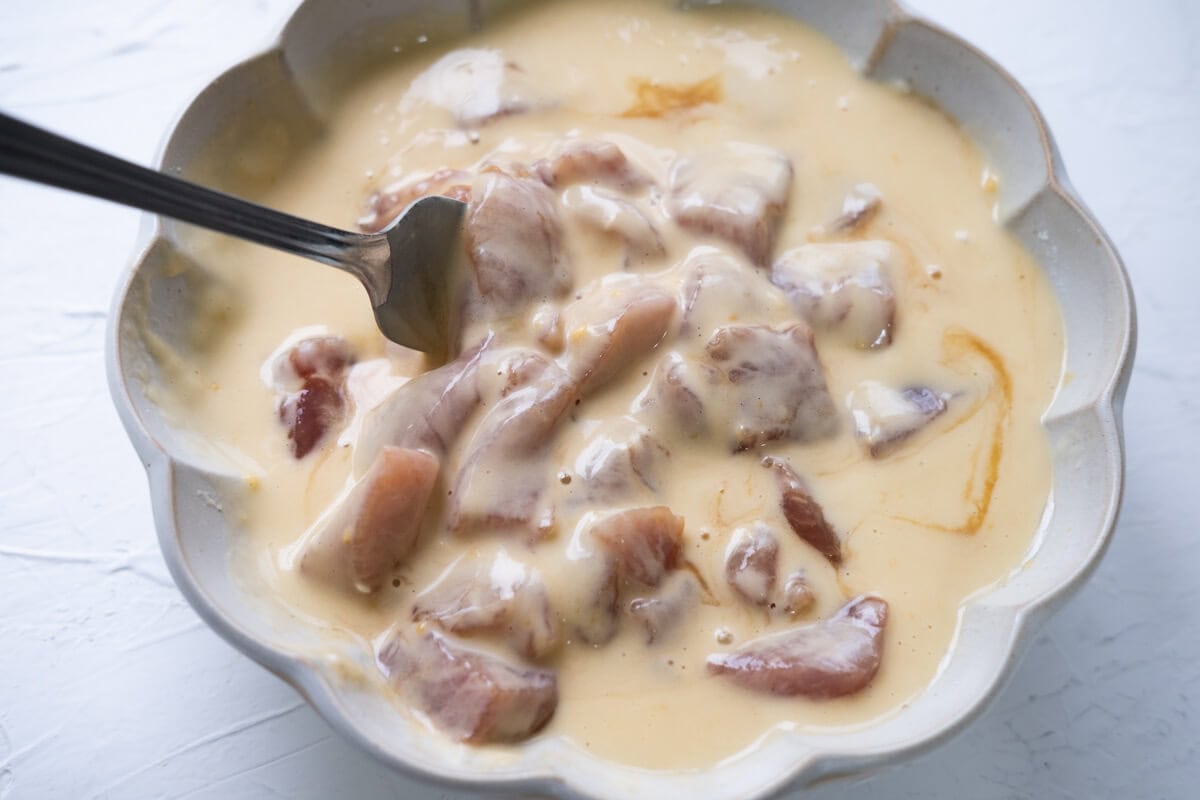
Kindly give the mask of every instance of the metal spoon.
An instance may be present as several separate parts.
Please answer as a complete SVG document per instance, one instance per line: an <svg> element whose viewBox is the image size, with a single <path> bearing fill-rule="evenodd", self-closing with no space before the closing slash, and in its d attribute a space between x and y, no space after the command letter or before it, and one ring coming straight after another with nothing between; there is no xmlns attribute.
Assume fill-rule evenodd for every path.
<svg viewBox="0 0 1200 800"><path fill-rule="evenodd" d="M452 332L451 297L458 277L455 273L465 204L446 197L425 197L414 202L387 228L376 234L354 233L292 216L119 159L0 113L0 172L105 199L313 259L356 276L366 288L381 332L393 341L443 359Z"/></svg>

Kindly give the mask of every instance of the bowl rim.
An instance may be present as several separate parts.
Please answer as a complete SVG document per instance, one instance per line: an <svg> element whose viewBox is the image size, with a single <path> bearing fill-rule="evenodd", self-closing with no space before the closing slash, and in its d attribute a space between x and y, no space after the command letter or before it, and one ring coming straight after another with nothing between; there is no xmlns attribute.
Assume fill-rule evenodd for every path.
<svg viewBox="0 0 1200 800"><path fill-rule="evenodd" d="M889 748L846 752L812 752L756 789L756 796L773 796L784 790L846 776L915 756L944 742L978 717L1002 687L1039 624L1081 586L1098 565L1111 539L1121 506L1124 482L1123 402L1132 371L1137 334L1136 310L1130 278L1116 247L1069 182L1057 144L1039 108L1025 88L1001 65L962 37L912 11L900 0L882 0L886 9L883 27L859 71L868 77L898 28L917 25L967 51L1020 97L1036 127L1045 164L1045 180L1031 198L1050 192L1065 204L1092 234L1114 271L1119 303L1129 322L1121 333L1112 371L1090 402L1077 408L1095 413L1103 440L1111 446L1106 465L1112 486L1104 498L1103 524L1094 533L1085 560L1040 597L1015 609L1003 648L1004 658L996 664L984 689L935 732ZM220 610L188 567L180 542L174 487L179 463L151 431L136 408L123 366L121 331L128 296L141 268L155 247L166 241L163 219L143 213L136 244L113 294L105 350L107 381L119 417L147 473L156 533L167 568L185 598L206 624L237 649L296 689L333 729L386 766L431 785L462 789L501 789L507 792L544 792L561 797L591 797L566 776L546 768L507 776L453 774L397 757L356 724L328 677L305 659L267 644ZM188 111L205 91L255 60L283 53L286 32L302 8L319 0L297 0L276 31L245 57L230 65L199 89L172 118L151 165L162 170L169 145ZM746 749L761 747L762 738ZM582 755L607 764L581 750Z"/></svg>

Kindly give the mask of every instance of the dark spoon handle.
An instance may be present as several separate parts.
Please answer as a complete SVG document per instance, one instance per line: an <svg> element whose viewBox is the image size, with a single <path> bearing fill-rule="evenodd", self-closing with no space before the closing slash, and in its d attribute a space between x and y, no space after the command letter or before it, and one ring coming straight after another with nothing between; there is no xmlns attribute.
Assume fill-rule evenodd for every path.
<svg viewBox="0 0 1200 800"><path fill-rule="evenodd" d="M357 234L276 211L124 160L0 113L0 172L127 205L313 259L350 272L366 281L369 268L362 257L364 250L378 248L382 237Z"/></svg>

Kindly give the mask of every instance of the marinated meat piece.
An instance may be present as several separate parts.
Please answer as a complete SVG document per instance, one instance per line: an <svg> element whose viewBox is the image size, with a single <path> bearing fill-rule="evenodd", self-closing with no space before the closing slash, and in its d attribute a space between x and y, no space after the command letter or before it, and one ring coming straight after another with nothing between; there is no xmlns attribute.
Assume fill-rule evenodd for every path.
<svg viewBox="0 0 1200 800"><path fill-rule="evenodd" d="M355 360L353 350L344 339L334 336L315 336L300 340L275 358L271 367L272 383L281 394L278 407L279 418L286 429L292 452L297 459L302 458L317 447L331 430L341 427L347 416L348 405L345 389L346 373Z"/></svg>
<svg viewBox="0 0 1200 800"><path fill-rule="evenodd" d="M585 520L577 530L568 547L567 578L560 578L559 585L572 587L574 601L563 605L561 610L571 627L575 639L594 646L606 643L616 635L623 614L617 613L622 587L635 587L640 594L625 605L625 612L645 628L648 642L666 636L681 616L699 600L702 588L696 577L686 570L679 570L682 520L663 508L640 508L616 513L597 522ZM644 594L645 590L660 587L652 596Z"/></svg>
<svg viewBox="0 0 1200 800"><path fill-rule="evenodd" d="M594 140L573 140L566 143L559 154L553 158L539 160L532 165L532 172L540 177L549 187L558 188L578 183L607 185L623 192L632 192L654 183L652 178L645 172L630 162L621 148L610 142Z"/></svg>
<svg viewBox="0 0 1200 800"><path fill-rule="evenodd" d="M679 565L684 519L664 506L631 509L610 514L593 523L588 531L599 545L615 558L619 578L633 580L652 587L658 586L665 575Z"/></svg>
<svg viewBox="0 0 1200 800"><path fill-rule="evenodd" d="M735 529L731 535L725 558L725 576L732 589L749 603L764 607L771 602L777 579L777 565L779 550L778 540L770 527L758 521L752 525Z"/></svg>
<svg viewBox="0 0 1200 800"><path fill-rule="evenodd" d="M745 688L776 695L826 699L850 695L867 687L874 678L880 665L888 607L884 600L871 596L860 596L846 604L829 619L755 639L731 652L710 655L707 662L710 673L725 675Z"/></svg>
<svg viewBox="0 0 1200 800"><path fill-rule="evenodd" d="M464 203L470 202L472 177L467 171L446 168L438 170L426 176L396 184L374 193L368 198L366 210L357 222L360 229L366 232L378 232L388 227L410 204L423 197L437 195L446 196Z"/></svg>
<svg viewBox="0 0 1200 800"><path fill-rule="evenodd" d="M832 222L829 226L830 232L837 234L850 233L868 224L878 212L882 204L882 197L877 187L869 183L860 183L853 187L844 199L841 212Z"/></svg>
<svg viewBox="0 0 1200 800"><path fill-rule="evenodd" d="M551 352L556 353L561 352L565 344L562 318L558 308L548 303L538 307L530 316L530 329L538 343Z"/></svg>
<svg viewBox="0 0 1200 800"><path fill-rule="evenodd" d="M561 642L559 623L537 571L513 559L502 548L489 560L461 559L447 569L439 579L415 599L412 619L434 621L446 631L465 636L491 635L503 638L517 655L532 659L541 659L556 649Z"/></svg>
<svg viewBox="0 0 1200 800"><path fill-rule="evenodd" d="M763 265L769 261L775 233L789 196L793 175L792 163L784 153L765 147L743 143L729 143L720 149L690 157L680 157L671 168L668 210L680 226L692 232L714 236L738 246L754 264Z"/></svg>
<svg viewBox="0 0 1200 800"><path fill-rule="evenodd" d="M816 598L814 590L803 572L797 572L792 574L785 580L783 588L783 609L787 614L794 615L802 614L811 609L815 602Z"/></svg>
<svg viewBox="0 0 1200 800"><path fill-rule="evenodd" d="M353 350L346 340L336 336L317 336L302 339L289 349L287 357L287 364L293 374L301 380L316 376L325 377L332 380L339 378L356 360Z"/></svg>
<svg viewBox="0 0 1200 800"><path fill-rule="evenodd" d="M319 520L303 541L298 567L303 574L339 587L369 593L379 589L395 567L411 552L417 540L439 468L438 460L427 452L386 446L381 451L372 466L335 508Z"/></svg>
<svg viewBox="0 0 1200 800"><path fill-rule="evenodd" d="M781 255L772 268L771 281L785 291L799 315L815 328L832 332L858 347L871 348L886 346L891 340L896 310L896 299L889 273L896 259L894 246L882 240L860 242L809 244L790 250Z"/></svg>
<svg viewBox="0 0 1200 800"><path fill-rule="evenodd" d="M530 359L520 372L525 382L508 391L486 414L465 449L461 468L452 490L449 520L450 529L459 532L523 529L535 535L546 532L552 521L547 510L539 506L549 476L547 449L553 432L579 394L577 385L566 372L543 356L531 352Z"/></svg>
<svg viewBox="0 0 1200 800"><path fill-rule="evenodd" d="M527 738L542 728L554 714L558 699L557 678L553 671L526 667L484 651L468 648L435 630L398 626L389 633L379 650L378 659L381 669L392 685L401 692L439 728L458 740L474 743L519 741Z"/></svg>
<svg viewBox="0 0 1200 800"><path fill-rule="evenodd" d="M401 111L407 113L422 105L439 107L448 112L456 124L465 128L477 128L499 117L528 111L547 104L519 65L505 58L498 49L462 48L447 53L414 79L401 101Z"/></svg>
<svg viewBox="0 0 1200 800"><path fill-rule="evenodd" d="M342 427L336 440L339 446L351 446L357 448L361 442L364 423L374 410L387 400L404 385L412 380L412 376L420 373L424 365L424 354L418 353L416 359L403 354L393 358L389 352L389 357L374 357L357 362L347 372L344 391L350 406L354 410L346 425ZM354 469L354 475L359 475L370 466L370 461L363 454L362 470ZM353 453L357 461L361 451L354 449ZM393 350L399 351L408 349L396 345Z"/></svg>
<svg viewBox="0 0 1200 800"><path fill-rule="evenodd" d="M708 341L707 353L717 367L721 369L730 385L729 395L735 404L730 423L734 451L741 451L780 439L811 442L833 434L838 424L836 410L829 394L809 329L801 323L780 330L758 325L732 325L719 328Z"/></svg>
<svg viewBox="0 0 1200 800"><path fill-rule="evenodd" d="M637 493L641 490L658 491L660 470L670 454L666 447L647 429L628 418L623 418L593 434L574 461L574 479L571 484L571 498L586 502L611 501Z"/></svg>
<svg viewBox="0 0 1200 800"><path fill-rule="evenodd" d="M418 376L402 385L366 415L355 453L355 469L359 472L370 466L382 448L388 445L426 450L442 459L480 402L478 372L480 361L491 345L490 337L478 345L464 352L454 361Z"/></svg>
<svg viewBox="0 0 1200 800"><path fill-rule="evenodd" d="M875 381L865 381L850 393L847 402L855 423L855 435L873 458L882 458L945 411L950 395L924 387L909 387L898 390Z"/></svg>
<svg viewBox="0 0 1200 800"><path fill-rule="evenodd" d="M839 564L842 558L840 538L826 520L820 505L813 498L804 482L787 461L781 458L767 456L762 459L762 464L774 472L781 490L781 505L786 520L797 535L824 555L833 564Z"/></svg>
<svg viewBox="0 0 1200 800"><path fill-rule="evenodd" d="M591 186L573 186L563 194L562 204L566 210L573 213L575 217L598 231L615 235L624 241L626 249L625 267L631 263L660 256L665 253L664 244L658 231L648 217L635 202Z"/></svg>
<svg viewBox="0 0 1200 800"><path fill-rule="evenodd" d="M465 221L464 236L482 302L488 312L497 316L510 316L537 300L544 300L559 296L570 287L570 278L565 268L566 260L556 197L539 179L518 178L496 171L480 174L472 184L471 201Z"/></svg>
<svg viewBox="0 0 1200 800"><path fill-rule="evenodd" d="M722 377L718 371L710 365L686 360L678 353L672 352L659 363L651 377L648 388L639 398L635 406L636 410L647 410L655 412L658 423L667 427L674 427L688 437L695 437L707 432L708 422L703 399L705 392L721 383Z"/></svg>
<svg viewBox="0 0 1200 800"><path fill-rule="evenodd" d="M680 336L702 340L707 339L717 327L731 322L790 310L786 297L762 277L762 273L730 255L714 248L705 246L694 248L688 255L683 266L685 274L680 293L682 316Z"/></svg>
<svg viewBox="0 0 1200 800"><path fill-rule="evenodd" d="M497 366L496 373L501 379L497 384L499 397L503 398L518 390L528 386L543 377L548 371L553 373L556 365L544 355L536 350L521 348L512 348L501 353L496 360Z"/></svg>
<svg viewBox="0 0 1200 800"><path fill-rule="evenodd" d="M616 275L599 282L593 290L564 309L564 324L567 342L567 368L573 378L580 383L582 393L587 395L657 346L672 323L677 306L673 298L657 286L632 276Z"/></svg>
<svg viewBox="0 0 1200 800"><path fill-rule="evenodd" d="M313 376L305 380L303 388L296 392L290 393L281 399L278 409L279 419L287 429L292 452L297 459L302 458L317 447L330 430L340 426L346 417L346 403L344 395L337 385L322 377Z"/></svg>
<svg viewBox="0 0 1200 800"><path fill-rule="evenodd" d="M616 560L609 552L583 548L574 552L566 567L572 574L566 585L576 588L576 605L569 611L563 610L570 620L574 636L584 643L595 646L608 642L616 635L619 626L618 603L620 583Z"/></svg>
<svg viewBox="0 0 1200 800"><path fill-rule="evenodd" d="M647 645L667 638L677 627L689 611L700 602L700 587L695 577L690 572L678 571L666 577L656 594L646 597L639 597L630 601L627 613L644 627Z"/></svg>

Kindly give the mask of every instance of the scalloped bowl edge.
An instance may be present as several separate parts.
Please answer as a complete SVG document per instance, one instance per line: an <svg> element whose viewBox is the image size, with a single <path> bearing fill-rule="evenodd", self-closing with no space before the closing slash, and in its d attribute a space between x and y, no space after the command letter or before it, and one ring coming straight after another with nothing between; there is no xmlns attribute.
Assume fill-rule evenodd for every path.
<svg viewBox="0 0 1200 800"><path fill-rule="evenodd" d="M1022 87L999 65L960 38L912 14L896 2L864 0L853 13L882 14L869 48L848 56L871 77L913 78L905 72L905 58L942 48L953 58L974 59L970 67L1012 94L1035 134L1041 181L1028 185L1027 197L1001 199L1003 219L1045 267L1058 251L1038 252L1041 244L1093 247L1098 275L1071 277L1100 293L1108 315L1098 322L1104 352L1094 358L1083 389L1066 398L1063 380L1044 420L1055 450L1055 486L1039 540L1026 565L1038 559L1048 542L1068 539L1067 532L1054 534L1064 463L1095 473L1084 490L1096 513L1090 524L1071 528L1072 540L1059 568L1021 592L1004 581L965 601L960 608L957 632L934 683L911 704L926 704L917 718L911 706L853 732L803 736L772 729L752 746L708 770L667 773L639 770L603 761L563 742L537 743L518 765L491 769L479 761L465 762L452 751L433 766L417 750L393 747L355 715L345 683L316 660L269 644L224 610L197 577L181 544L181 513L195 518L195 511L178 507L179 485L190 481L197 469L172 455L172 443L155 434L147 420L149 400L135 388L141 374L129 342L130 300L141 272L167 237L168 227L156 218L144 217L134 260L116 289L106 347L107 374L117 411L147 471L158 538L168 569L188 601L209 626L240 650L296 688L335 729L382 762L413 777L453 787L553 794L562 797L657 797L662 796L759 797L876 769L937 745L975 718L1008 678L1033 630L1069 597L1097 566L1111 537L1119 511L1123 479L1123 450L1120 414L1132 367L1136 329L1132 290L1118 252L1068 182L1057 147L1038 108ZM155 162L161 166L182 122L207 92L257 60L277 58L284 52L286 33L301 13L321 2L301 2L279 33L261 51L220 74L180 113ZM956 117L989 154L1006 141L979 141L996 130L972 130L952 98L938 98L941 86L921 86L918 70L914 88ZM1054 285L1066 318L1068 363L1078 315L1095 312L1086 303L1065 303L1069 283ZM896 54L892 48L906 36L917 40L915 52ZM798 16L797 3L768 2ZM1053 236L1043 226L1047 218L1060 220ZM209 501L217 515L221 504Z"/></svg>

